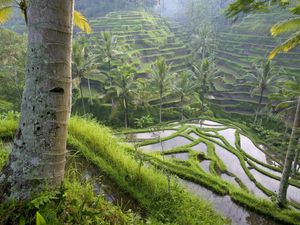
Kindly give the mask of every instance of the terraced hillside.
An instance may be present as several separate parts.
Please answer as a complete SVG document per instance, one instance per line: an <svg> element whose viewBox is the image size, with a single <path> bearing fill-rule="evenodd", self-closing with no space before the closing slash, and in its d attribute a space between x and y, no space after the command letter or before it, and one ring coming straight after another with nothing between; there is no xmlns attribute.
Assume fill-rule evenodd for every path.
<svg viewBox="0 0 300 225"><path fill-rule="evenodd" d="M244 208L250 209L279 221L290 224L298 224L299 215L295 223L292 219L295 211L291 210L284 211L290 215L283 220L283 211L277 211L275 200L279 187L280 179L282 171L282 161L275 158L264 144L255 137L245 133L242 127L224 120L214 121L202 119L198 121L189 121L180 123L176 122L171 123L163 127L146 130L135 130L124 134L128 141L132 141L139 147L140 151L151 163L179 176L183 184L185 184L191 192L201 196L210 200L219 212L232 220L233 224L278 224L256 214L249 215ZM300 182L296 179L290 179L290 186L287 195L290 207L299 209L300 197Z"/></svg>
<svg viewBox="0 0 300 225"><path fill-rule="evenodd" d="M135 67L138 72L137 77L146 77L154 61L159 57L165 57L168 63L172 65L172 72L178 72L184 70L188 67L188 60L190 51L185 44L170 31L165 20L157 16L152 15L146 12L136 11L130 11L124 12L111 12L104 17L96 18L89 20L94 31L95 36L104 31L109 31L117 38L117 46L122 49L124 58L129 59L131 65Z"/></svg>
<svg viewBox="0 0 300 225"><path fill-rule="evenodd" d="M215 104L221 105L224 111L232 113L247 114L253 113L258 101L258 96L251 96L250 93L253 87L249 83L245 75L250 72L253 72L253 65L257 59L267 56L271 49L282 42L283 38L273 38L269 33L270 27L276 23L276 21L282 20L287 18L287 14L280 12L275 13L251 15L244 18L241 22L230 27L224 27L218 34L218 48L216 54L216 61L219 67L219 72L214 94L215 99L211 101ZM282 75L291 76L298 76L300 71L300 53L299 48L287 54L280 54L273 60L276 62L276 66L283 69ZM267 103L267 99L265 97L263 103Z"/></svg>

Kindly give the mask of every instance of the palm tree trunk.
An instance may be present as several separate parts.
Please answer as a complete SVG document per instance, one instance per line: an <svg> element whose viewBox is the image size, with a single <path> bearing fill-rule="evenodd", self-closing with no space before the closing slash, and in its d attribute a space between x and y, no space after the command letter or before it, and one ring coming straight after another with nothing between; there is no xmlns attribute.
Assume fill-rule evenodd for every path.
<svg viewBox="0 0 300 225"><path fill-rule="evenodd" d="M159 114L160 118L159 122L162 123L162 98L163 92L161 88L160 91L160 110Z"/></svg>
<svg viewBox="0 0 300 225"><path fill-rule="evenodd" d="M261 89L260 98L258 104L257 110L256 111L255 118L253 124L255 125L257 121L258 115L259 110L260 110L263 97L264 92L264 88Z"/></svg>
<svg viewBox="0 0 300 225"><path fill-rule="evenodd" d="M109 69L108 67L109 75L110 88L112 88L113 84L113 80L111 76L111 62L109 59L108 64ZM111 99L112 108L113 110L114 103L114 99L112 96Z"/></svg>
<svg viewBox="0 0 300 225"><path fill-rule="evenodd" d="M290 178L292 164L294 159L295 151L294 149L296 148L298 139L299 137L300 114L300 97L299 95L298 100L297 109L295 115L293 127L287 152L280 184L279 192L277 202L278 200L278 204L281 208L282 207L286 205L287 198L286 200L288 186L289 176Z"/></svg>
<svg viewBox="0 0 300 225"><path fill-rule="evenodd" d="M181 101L180 99L181 105L181 120L185 119L184 118L184 109L183 100L183 96L181 96Z"/></svg>
<svg viewBox="0 0 300 225"><path fill-rule="evenodd" d="M90 104L93 104L92 99L91 89L90 84L90 80L91 79L87 78L88 84L89 93L90 97Z"/></svg>
<svg viewBox="0 0 300 225"><path fill-rule="evenodd" d="M51 188L61 184L64 178L67 132L67 126L70 114L71 106L71 61L73 2L72 0L29 0L28 9L28 43L26 77L26 83L23 95L21 111L21 116L14 142L13 148L8 161L0 177L0 199L4 200L7 196L22 200L28 200L33 194L37 194L47 186Z"/></svg>
<svg viewBox="0 0 300 225"><path fill-rule="evenodd" d="M298 162L299 156L299 144L300 140L298 140L298 147L297 145L295 156L293 161L292 172L292 177L295 177L296 175Z"/></svg>
<svg viewBox="0 0 300 225"><path fill-rule="evenodd" d="M124 99L124 105L125 111L124 109L125 113L125 128L128 128L128 104L126 96Z"/></svg>
<svg viewBox="0 0 300 225"><path fill-rule="evenodd" d="M79 86L80 88L81 100L83 109L84 115L86 114L85 105L83 97L82 84L81 80L82 80L80 77L80 82Z"/></svg>

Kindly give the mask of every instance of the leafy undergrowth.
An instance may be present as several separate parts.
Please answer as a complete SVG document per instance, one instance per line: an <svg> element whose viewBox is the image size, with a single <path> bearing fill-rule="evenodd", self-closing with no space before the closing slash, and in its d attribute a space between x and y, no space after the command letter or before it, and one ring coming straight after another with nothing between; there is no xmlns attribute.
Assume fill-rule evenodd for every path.
<svg viewBox="0 0 300 225"><path fill-rule="evenodd" d="M208 203L192 195L181 187L175 179L171 178L170 189L170 193L168 189L168 180L166 175L160 171L150 167L143 166L127 151L129 147L118 142L109 129L98 124L94 121L77 117L73 117L70 122L68 144L73 149L80 151L85 157L110 178L123 190L134 199L135 199L147 214L147 218L143 219L137 214L130 211L124 212L118 207L106 201L102 195L94 195L92 184L87 182L80 182L76 179L66 178L64 184L58 191L45 192L40 194L29 203L17 202L11 202L6 204L0 205L0 224L35 224L38 211L48 224L166 224L228 224L229 222L216 213ZM15 132L16 126L16 120L0 120L1 126L0 135L3 137L8 137ZM0 158L1 163L6 161L8 155L4 153Z"/></svg>
<svg viewBox="0 0 300 225"><path fill-rule="evenodd" d="M38 212L44 219L46 223L50 225L73 224L87 225L88 224L144 224L140 216L129 211L124 213L120 208L105 200L103 195L94 195L92 183L86 182L80 182L75 179L71 179L65 181L63 186L58 191L45 192L41 194L28 203L18 202L11 202L0 206L0 224L14 225L15 224L36 224L36 213Z"/></svg>

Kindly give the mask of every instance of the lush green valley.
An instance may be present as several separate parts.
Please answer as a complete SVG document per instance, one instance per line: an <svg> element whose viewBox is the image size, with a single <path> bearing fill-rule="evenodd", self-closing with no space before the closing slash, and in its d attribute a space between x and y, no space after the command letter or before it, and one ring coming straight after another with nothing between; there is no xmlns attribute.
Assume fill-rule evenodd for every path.
<svg viewBox="0 0 300 225"><path fill-rule="evenodd" d="M0 225L93 224L166 224L174 225L207 224L269 225L284 224L300 224L300 185L299 142L300 110L299 23L300 6L298 1L234 0L187 0L148 0L80 1L60 0L0 0Z"/></svg>

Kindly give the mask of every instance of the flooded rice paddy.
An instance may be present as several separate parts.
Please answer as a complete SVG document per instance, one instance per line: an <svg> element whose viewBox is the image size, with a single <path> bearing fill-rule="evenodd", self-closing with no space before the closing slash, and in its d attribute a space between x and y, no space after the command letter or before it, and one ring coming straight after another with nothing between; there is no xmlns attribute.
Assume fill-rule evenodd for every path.
<svg viewBox="0 0 300 225"><path fill-rule="evenodd" d="M260 185L276 194L278 191L280 181L264 174L260 172L256 169L250 166L247 161L251 161L255 167L275 176L281 177L281 173L265 166L265 165L279 166L278 162L274 161L262 148L254 144L250 138L245 135L239 133L238 129L226 126L217 122L202 119L201 123L194 121L183 124L173 123L175 129L180 129L182 126L189 127L179 136L167 138L177 132L174 130L167 130L161 133L163 141L147 145L141 147L141 150L146 153L159 152L169 159L173 159L186 161L190 158L189 149L199 153L199 161L198 166L205 172L210 174L210 165L212 160L216 160L209 155L210 151L215 151L215 155L222 161L226 168L227 173L220 173L220 178L227 182L239 187L238 180L252 193L258 197L270 200L270 198L257 186L255 182L251 180L250 173ZM247 210L233 202L229 196L219 196L207 189L201 186L182 179L182 183L192 192L212 202L216 209L231 220L233 224L245 224L252 225L260 224L264 225L277 224L272 221ZM300 188L290 185L288 191L288 199L295 202L300 203ZM151 139L149 133L134 134L137 139ZM171 149L186 146L181 153L168 153ZM240 149L236 145L236 135L240 136ZM226 141L232 147L227 150ZM212 150L208 150L210 145L214 147ZM256 159L259 163L253 161L251 157ZM222 141L220 137L224 138L226 142ZM211 143L208 147L207 143L209 142ZM202 141L206 138L205 143Z"/></svg>

